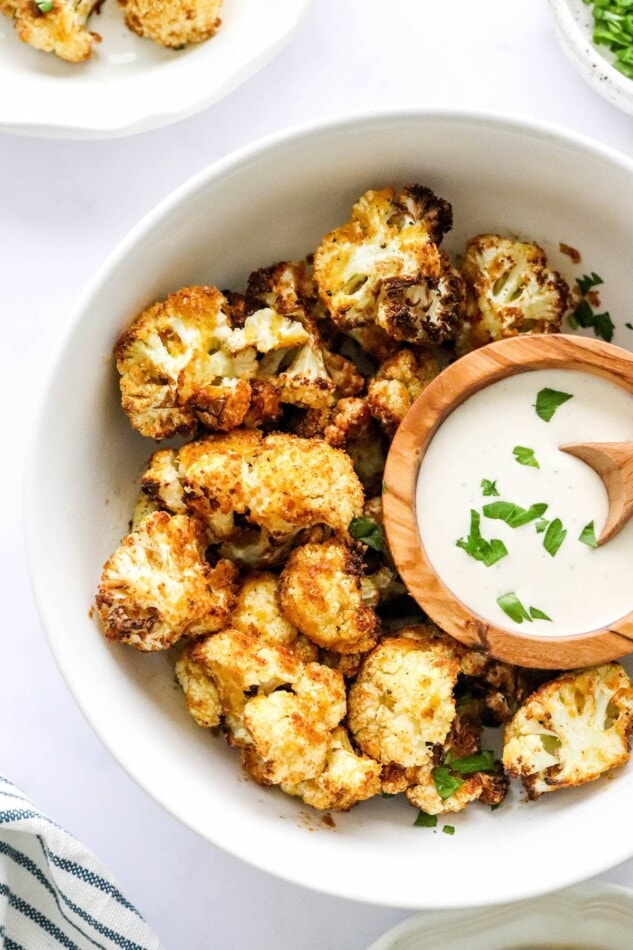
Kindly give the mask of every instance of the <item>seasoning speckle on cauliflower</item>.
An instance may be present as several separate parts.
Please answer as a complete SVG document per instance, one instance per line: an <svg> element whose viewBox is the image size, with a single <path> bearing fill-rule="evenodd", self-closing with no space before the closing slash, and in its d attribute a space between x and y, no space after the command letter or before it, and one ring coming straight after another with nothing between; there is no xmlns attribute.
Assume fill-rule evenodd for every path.
<svg viewBox="0 0 633 950"><path fill-rule="evenodd" d="M293 551L285 565L280 581L280 601L283 614L311 640L327 650L346 654L367 652L374 646L380 631L380 623L374 610L364 604L361 581L363 573L362 557L339 541L332 540L321 544L307 544Z"/></svg>
<svg viewBox="0 0 633 950"><path fill-rule="evenodd" d="M74 63L83 62L91 57L95 43L100 41L100 35L86 30L86 24L90 15L98 4L97 0L52 0L51 9L43 11L33 0L16 0L3 8L2 12L15 17L15 26L17 34L22 41L43 52L52 52L65 61Z"/></svg>
<svg viewBox="0 0 633 950"><path fill-rule="evenodd" d="M450 205L422 186L409 185L397 196L392 188L368 192L354 205L350 222L325 236L314 257L314 273L321 297L333 319L342 329L351 330L369 324L376 324L396 339L419 343L440 342L453 336L461 308L461 279L436 246L453 223Z"/></svg>
<svg viewBox="0 0 633 950"><path fill-rule="evenodd" d="M629 737L633 727L633 687L624 669L617 663L610 664L565 674L541 687L522 705L506 727L503 757L503 764L509 775L521 779L531 799L560 788L571 787L596 779L604 772L624 764L630 758Z"/></svg>
<svg viewBox="0 0 633 950"><path fill-rule="evenodd" d="M430 760L433 745L444 742L455 715L453 692L459 670L459 662L453 651L443 642L421 641L400 637L384 639L367 657L356 681L349 691L348 724L352 735L362 751L384 764L395 763L406 767L423 765Z"/></svg>
<svg viewBox="0 0 633 950"><path fill-rule="evenodd" d="M201 726L205 728L213 728L219 726L222 712L218 690L203 668L192 656L193 642L185 646L176 664L175 671L177 679L183 690L188 709L194 720Z"/></svg>
<svg viewBox="0 0 633 950"><path fill-rule="evenodd" d="M119 0L119 4L124 8L126 25L137 35L148 38L165 47L176 48L206 40L213 36L221 25L220 14L222 0Z"/></svg>
<svg viewBox="0 0 633 950"><path fill-rule="evenodd" d="M344 727L340 726L332 731L330 748L327 754L324 769L318 776L295 785L283 784L281 789L288 794L300 797L307 804L319 810L332 810L347 811L356 804L377 794L381 791L380 778L380 765L369 757L355 752Z"/></svg>
<svg viewBox="0 0 633 950"><path fill-rule="evenodd" d="M436 359L430 350L420 349L413 350L403 348L387 360L369 381L367 401L372 414L381 424L389 436L393 436L414 401L440 372L440 368Z"/></svg>
<svg viewBox="0 0 633 950"><path fill-rule="evenodd" d="M535 243L526 243L492 234L482 234L471 239L467 245L461 268L467 287L467 301L465 318L458 335L458 350L462 353L494 341L525 333L558 333L570 299L570 289L559 273L550 269L545 252Z"/></svg>
<svg viewBox="0 0 633 950"><path fill-rule="evenodd" d="M204 528L186 515L171 516L163 511L152 514L141 523L137 530L127 535L104 567L96 600L96 605L108 638L129 644L144 652L167 649L184 636L199 635L220 629L226 622L233 606L236 569L230 562L221 561L214 569L203 559L207 542Z"/></svg>

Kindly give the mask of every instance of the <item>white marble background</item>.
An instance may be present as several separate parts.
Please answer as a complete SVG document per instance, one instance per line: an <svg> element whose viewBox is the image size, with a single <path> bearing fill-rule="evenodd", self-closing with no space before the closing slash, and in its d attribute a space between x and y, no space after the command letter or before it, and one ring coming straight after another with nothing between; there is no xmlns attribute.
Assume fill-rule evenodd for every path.
<svg viewBox="0 0 633 950"><path fill-rule="evenodd" d="M329 898L282 882L248 866L201 840L169 816L128 778L100 744L71 699L51 657L34 608L23 550L20 497L24 451L47 358L80 291L103 259L144 213L189 176L242 144L305 120L389 106L449 106L492 110L558 123L633 155L633 122L590 91L568 64L556 42L546 0L317 0L289 47L266 68L214 108L172 127L121 140L75 143L0 136L0 399L3 437L0 467L0 612L2 655L0 670L0 770L27 790L39 805L89 845L115 875L170 950L273 948L290 950L361 950L408 913ZM606 879L633 886L633 861L606 875Z"/></svg>

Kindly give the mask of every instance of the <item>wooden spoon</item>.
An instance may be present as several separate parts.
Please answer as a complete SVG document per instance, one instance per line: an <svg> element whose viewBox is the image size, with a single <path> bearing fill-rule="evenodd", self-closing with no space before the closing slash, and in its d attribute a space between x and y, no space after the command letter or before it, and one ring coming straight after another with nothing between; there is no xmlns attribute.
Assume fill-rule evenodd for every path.
<svg viewBox="0 0 633 950"><path fill-rule="evenodd" d="M633 514L633 442L602 443L572 444L561 446L561 450L580 459L593 468L603 481L607 492L609 503L609 511L607 521L597 542L600 547L620 531Z"/></svg>

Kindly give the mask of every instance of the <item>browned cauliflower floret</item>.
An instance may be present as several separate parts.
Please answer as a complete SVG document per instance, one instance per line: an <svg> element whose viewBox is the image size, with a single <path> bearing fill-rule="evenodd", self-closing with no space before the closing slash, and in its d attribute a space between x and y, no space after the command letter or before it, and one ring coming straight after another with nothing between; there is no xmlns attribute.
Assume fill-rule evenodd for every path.
<svg viewBox="0 0 633 950"><path fill-rule="evenodd" d="M520 708L506 728L503 757L503 764L509 775L521 779L531 799L560 788L571 787L596 779L604 772L624 764L630 758L629 738L633 725L633 687L624 669L616 662L598 667L567 673L539 688Z"/></svg>
<svg viewBox="0 0 633 950"><path fill-rule="evenodd" d="M398 637L383 640L368 656L349 694L348 724L353 737L363 751L382 763L395 763L406 767L424 765L430 760L433 745L444 742L455 715L453 692L459 670L459 662L455 654L443 641L435 642Z"/></svg>
<svg viewBox="0 0 633 950"><path fill-rule="evenodd" d="M446 798L439 794L433 776L433 770L427 766L417 769L416 781L406 789L406 796L411 804L428 814L435 815L462 811L470 802L477 801L489 805L499 805L505 797L509 782L499 767L492 773L479 772L462 777L460 786Z"/></svg>
<svg viewBox="0 0 633 950"><path fill-rule="evenodd" d="M126 25L137 35L148 38L166 47L177 48L206 40L213 36L221 25L220 14L223 0L119 0L119 4L124 8Z"/></svg>
<svg viewBox="0 0 633 950"><path fill-rule="evenodd" d="M269 532L271 537L283 536L294 530L322 524L328 526L343 540L349 539L349 523L362 512L363 491L350 459L343 451L335 449L320 440L303 439L287 434L272 434L263 438L245 477L245 490L249 508L249 520Z"/></svg>
<svg viewBox="0 0 633 950"><path fill-rule="evenodd" d="M458 352L463 353L493 341L526 333L547 333L558 332L570 300L570 291L568 285L558 272L551 270L544 251L537 244L525 243L492 234L481 234L468 241L462 264L462 271L467 287L467 301L464 322L458 334Z"/></svg>
<svg viewBox="0 0 633 950"><path fill-rule="evenodd" d="M409 185L397 196L392 188L368 192L359 199L348 223L325 236L315 255L314 272L321 298L336 323L347 331L375 323L393 337L417 343L440 342L453 336L462 309L463 297L461 276L452 269L447 258L439 252L437 245L452 223L452 212L449 204L421 186Z"/></svg>
<svg viewBox="0 0 633 950"><path fill-rule="evenodd" d="M239 630L257 635L265 641L284 646L305 662L318 661L318 648L309 640L300 634L298 629L282 614L279 598L279 577L271 572L253 572L247 576L241 585L237 594L236 605L231 618L231 625Z"/></svg>
<svg viewBox="0 0 633 950"><path fill-rule="evenodd" d="M217 685L230 743L242 748L244 765L261 784L297 783L316 776L322 771L331 742L330 733L345 715L346 703L342 675L316 663L302 663L291 651L264 641L258 636L233 629L227 629L197 644L192 655Z"/></svg>
<svg viewBox="0 0 633 950"><path fill-rule="evenodd" d="M260 356L301 346L309 337L302 325L268 309L249 315L240 327L233 326L230 318L235 309L214 286L186 287L144 311L121 337L114 350L121 379L122 404L133 425L144 435L158 439L192 434L200 422L211 430L230 431L245 422L250 411L256 424L278 414L278 402L266 397L264 384L254 387L252 381L260 369Z"/></svg>
<svg viewBox="0 0 633 950"><path fill-rule="evenodd" d="M207 541L204 530L197 522L185 515L172 516L162 511L151 515L140 524L137 530L127 535L104 567L96 600L96 604L108 638L127 643L145 652L169 648L182 637L203 634L220 629L226 622L234 603L234 584L237 572L233 563L222 561L213 569L204 558Z"/></svg>
<svg viewBox="0 0 633 950"><path fill-rule="evenodd" d="M142 521L150 515L162 509L156 503L143 492L140 492L137 498L130 523L130 530L133 531L137 530Z"/></svg>
<svg viewBox="0 0 633 950"><path fill-rule="evenodd" d="M332 669L341 671L345 679L355 678L360 670L365 655L360 653L344 654L327 650L320 650L320 662Z"/></svg>
<svg viewBox="0 0 633 950"><path fill-rule="evenodd" d="M181 478L179 458L176 452L170 448L154 452L150 459L148 466L142 477L141 488L146 497L159 507L173 514L186 513L187 509L184 497L184 489Z"/></svg>
<svg viewBox="0 0 633 950"><path fill-rule="evenodd" d="M195 721L202 727L211 728L219 726L222 712L218 690L213 681L207 674L202 666L193 658L192 654L195 644L190 643L185 646L176 664L175 670L176 676L184 692L188 709Z"/></svg>
<svg viewBox="0 0 633 950"><path fill-rule="evenodd" d="M309 267L305 261L298 262L280 262L252 273L248 280L245 298L245 313L251 313L262 308L272 308L278 313L306 323L311 320L314 311L318 304L317 294Z"/></svg>
<svg viewBox="0 0 633 950"><path fill-rule="evenodd" d="M38 4L30 0L15 0L3 5L2 12L15 17L15 27L18 35L21 40L39 50L46 52L52 52L62 59L72 63L85 61L91 57L94 44L100 41L100 36L87 30L86 25L91 13L99 5L97 0L53 0L48 4Z"/></svg>
<svg viewBox="0 0 633 950"><path fill-rule="evenodd" d="M281 607L284 615L312 641L329 650L346 654L367 652L373 647L380 632L380 624L376 613L363 602L361 582L363 571L362 557L339 541L332 540L321 544L307 544L292 552L281 575L279 591Z"/></svg>
<svg viewBox="0 0 633 950"><path fill-rule="evenodd" d="M389 436L393 436L414 401L440 372L439 364L431 351L424 349L401 349L384 363L368 384L368 404L372 414L381 424Z"/></svg>
<svg viewBox="0 0 633 950"><path fill-rule="evenodd" d="M463 653L461 660L461 671L464 677L464 688L466 693L473 696L474 700L483 705L483 718L486 725L496 726L508 722L527 697L532 692L547 678L551 679L556 675L550 671L546 672L518 667L497 660L484 653L472 650L468 650Z"/></svg>
<svg viewBox="0 0 633 950"><path fill-rule="evenodd" d="M317 777L295 785L283 784L281 789L288 794L300 797L307 805L322 810L348 810L354 805L379 793L381 789L380 780L380 765L369 757L355 752L344 727L339 726L331 733L331 745L327 755L324 769Z"/></svg>

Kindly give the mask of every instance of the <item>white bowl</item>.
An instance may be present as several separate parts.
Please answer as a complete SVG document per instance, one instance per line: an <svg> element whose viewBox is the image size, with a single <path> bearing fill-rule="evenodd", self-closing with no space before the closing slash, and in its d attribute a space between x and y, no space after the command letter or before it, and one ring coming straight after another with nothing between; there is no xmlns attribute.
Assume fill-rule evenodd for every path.
<svg viewBox="0 0 633 950"><path fill-rule="evenodd" d="M133 431L121 410L111 348L123 328L150 302L185 284L200 280L238 288L252 269L312 251L325 231L344 221L355 198L371 186L419 180L453 203L456 223L447 247L458 250L473 233L500 229L542 241L556 265L571 277L571 261L558 252L559 240L582 249L586 271L596 270L606 281L603 299L618 321L615 341L625 346L633 337L623 323L630 319L631 278L622 264L622 249L633 245L633 162L601 146L550 128L496 117L422 112L369 116L291 131L242 150L196 176L149 215L110 257L84 295L54 363L35 432L26 488L26 529L33 582L42 619L60 668L79 704L101 739L130 774L172 813L204 837L261 868L301 884L338 895L388 905L427 908L471 906L523 898L575 883L630 857L633 852L633 768L622 769L610 779L524 805L517 792L495 813L478 804L446 821L456 826L455 836L412 827L416 812L403 801L377 798L335 818L334 829L298 801L255 785L242 773L236 754L194 724L174 683L172 661L163 655L142 656L132 649L107 643L88 613L104 562L126 531L140 472L154 445Z"/></svg>
<svg viewBox="0 0 633 950"><path fill-rule="evenodd" d="M394 928L374 943L368 950L485 950L533 950L549 948L573 948L591 950L630 950L633 927L633 893L624 888L598 883L591 883L521 903L458 913L444 911L415 915Z"/></svg>
<svg viewBox="0 0 633 950"><path fill-rule="evenodd" d="M82 139L111 137L146 131L192 115L223 97L268 62L286 43L308 9L312 0L223 0L221 29L209 41L178 51L164 49L152 41L138 37L125 26L122 11L115 0L108 0L99 16L93 15L89 25L103 36L103 42L97 45L92 59L83 64L70 64L21 43L9 18L0 16L0 87L12 93L0 96L0 131L39 136Z"/></svg>
<svg viewBox="0 0 633 950"><path fill-rule="evenodd" d="M548 0L554 18L558 38L565 53L572 64L591 87L611 103L627 113L633 113L633 81L613 67L614 56L606 46L597 46L592 43L593 25L593 7L582 0Z"/></svg>

